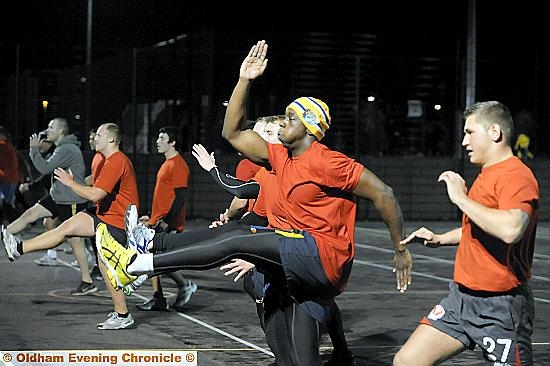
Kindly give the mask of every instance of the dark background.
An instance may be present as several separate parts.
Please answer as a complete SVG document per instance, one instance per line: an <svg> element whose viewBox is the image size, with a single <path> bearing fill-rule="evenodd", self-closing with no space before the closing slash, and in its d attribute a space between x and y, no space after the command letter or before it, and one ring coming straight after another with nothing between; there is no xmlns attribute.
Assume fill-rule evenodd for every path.
<svg viewBox="0 0 550 366"><path fill-rule="evenodd" d="M94 65L123 54L128 58L133 49L148 50L165 41L185 35L178 59L159 55L138 58L138 75L136 103L172 98L186 103L182 126L195 139L209 139L205 120L220 120L219 102L228 97L235 81L240 61L252 43L264 37L270 45L270 67L253 95L258 101L252 110L255 115L278 112L299 93L311 91L324 95L343 122L341 135L345 141L354 128L353 121L357 103L339 99L341 94L354 90L354 84L331 74L326 77L332 81L304 87L307 82L298 80L300 59L313 52L326 59L360 54L363 59L376 58L376 79L360 80L361 92L383 95L396 122L387 138L412 134L402 112L406 100L423 98L427 105L444 102L448 109L438 117L426 116L444 126L447 144L452 145L464 99L464 65L466 54L468 6L475 6L477 15L476 60L477 69L476 100L499 100L508 105L516 117L524 109L529 111L535 124L531 149L539 156L548 154L550 149L545 128L550 112L544 101L549 97L548 83L549 75L548 22L540 6L533 1L506 3L493 1L411 2L392 1L376 2L328 2L324 5L293 2L247 2L94 0L91 61ZM5 125L14 127L16 143L25 148L28 133L43 127L55 113L64 115L79 114L80 119L74 122L82 134L105 118L118 121L123 106L112 107L98 100L112 91L114 98L127 104L131 98L131 80L106 77L114 83L105 87L97 80L101 75L94 71L93 104L90 121L85 121L85 91L74 91L61 82L69 74L83 74L86 61L87 1L19 1L2 10L0 34L0 76L3 86L0 97L0 117ZM438 74L424 92L421 78L410 77L430 59L440 60L436 65ZM423 143L413 141L414 148L399 147L389 154L431 154L424 145L439 132L422 131ZM16 118L12 94L17 63L19 76L29 71L29 78L20 78L29 90L24 94L21 85ZM130 61L122 61L116 68L105 66L116 75L128 71ZM371 48L361 46L365 36L376 37ZM207 112L200 106L206 93L211 99ZM48 115L40 108L43 99L51 101ZM456 151L451 147L433 154L452 155ZM309 51L303 49L314 38L320 42ZM400 90L400 84L411 84L411 90ZM323 72L328 65L322 64L315 72ZM334 61L330 66L337 69L342 65ZM177 83L177 79L185 80L185 87ZM273 94L281 97L273 101ZM117 94L116 88L125 89Z"/></svg>

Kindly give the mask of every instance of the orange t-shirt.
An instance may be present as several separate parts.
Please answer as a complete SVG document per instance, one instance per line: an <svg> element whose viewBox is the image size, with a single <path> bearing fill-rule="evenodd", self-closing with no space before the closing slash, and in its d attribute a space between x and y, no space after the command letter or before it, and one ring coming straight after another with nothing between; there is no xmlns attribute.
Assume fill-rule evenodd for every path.
<svg viewBox="0 0 550 366"><path fill-rule="evenodd" d="M268 171L262 167L256 174L254 177L254 181L258 182L260 186L260 190L253 209L253 212L260 216L268 218L269 227L283 229L292 229L285 216L284 209L277 198L277 179L275 173L272 171Z"/></svg>
<svg viewBox="0 0 550 366"><path fill-rule="evenodd" d="M98 176L101 169L102 168L105 161L105 157L102 153L96 152L92 160L91 165L91 169L92 181L95 182L95 178Z"/></svg>
<svg viewBox="0 0 550 366"><path fill-rule="evenodd" d="M235 177L238 179L246 182L253 178L258 171L260 170L261 166L256 164L248 159L243 157L239 162L236 168ZM252 211L255 204L256 199L249 199L247 209L248 212Z"/></svg>
<svg viewBox="0 0 550 366"><path fill-rule="evenodd" d="M539 190L537 181L530 169L514 156L504 161L481 170L468 193L469 198L487 207L501 210L520 209L530 216L530 223L520 242L509 245L485 233L464 214L462 221L462 237L457 250L455 262L454 281L473 290L499 292L503 292L516 287L530 278L538 214Z"/></svg>
<svg viewBox="0 0 550 366"><path fill-rule="evenodd" d="M99 188L107 192L107 196L97 203L97 216L104 222L124 230L124 218L127 206L134 203L139 209L139 196L137 186L137 179L131 162L124 153L117 151L106 159L97 177L95 178L94 187Z"/></svg>
<svg viewBox="0 0 550 366"><path fill-rule="evenodd" d="M356 214L356 205L355 196L352 192L357 185L364 169L363 165L341 153L331 150L319 142L314 142L301 156L290 157L286 148L281 145L269 145L269 160L277 178L277 200L283 209L291 228L307 231L315 238L323 267L328 278L336 288L343 290L347 284L354 254L354 233Z"/></svg>
<svg viewBox="0 0 550 366"><path fill-rule="evenodd" d="M159 169L157 175L153 198L151 217L149 221L150 225L155 225L158 221L167 215L175 198L175 188L187 188L189 179L189 168L182 156L178 154L164 162ZM185 222L185 202L180 209L173 222L167 222L170 226L175 228L179 231L183 231Z"/></svg>
<svg viewBox="0 0 550 366"><path fill-rule="evenodd" d="M0 140L0 182L15 184L20 182L19 162L16 150L12 143L7 140Z"/></svg>

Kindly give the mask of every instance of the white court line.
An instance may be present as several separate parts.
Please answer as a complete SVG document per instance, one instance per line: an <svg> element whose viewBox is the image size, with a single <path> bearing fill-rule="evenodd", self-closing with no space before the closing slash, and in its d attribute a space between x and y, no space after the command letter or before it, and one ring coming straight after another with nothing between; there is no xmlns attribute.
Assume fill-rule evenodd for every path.
<svg viewBox="0 0 550 366"><path fill-rule="evenodd" d="M274 355L272 352L254 344L240 338L224 331L211 325L193 317L181 312L175 311L177 310L169 309L172 311L179 315L179 316L191 321L213 331L229 338L245 345L249 347L274 357ZM141 299L145 301L149 300L149 299L141 295L134 292L132 295Z"/></svg>
<svg viewBox="0 0 550 366"><path fill-rule="evenodd" d="M191 321L215 332L254 349L271 356L274 357L274 354L270 351L220 329L184 313L173 311L181 317ZM434 279L439 281L450 282L451 279L413 271L412 273L416 276ZM353 263L358 263L363 265L376 267L393 271L393 267L377 264L355 259ZM433 257L415 254L415 257L422 258L432 261L451 264L455 261L441 259ZM370 246L365 244L356 243L356 246L362 247L366 249L372 249L390 253L394 253L392 250ZM381 230L371 229L363 229L376 236L390 237L387 234ZM68 263L59 259L60 263L77 271L81 270L72 266ZM148 299L136 293L131 294L143 300L148 300ZM535 300L547 303L550 303L550 300L535 298Z"/></svg>
<svg viewBox="0 0 550 366"><path fill-rule="evenodd" d="M274 357L274 354L270 351L247 341L213 326L200 320L181 312L178 312L172 309L170 309L181 317L191 321L215 332L247 346L261 352ZM80 272L80 268L74 267L67 262L63 261L58 258L59 263L60 263L79 272ZM135 292L131 295L146 301L149 299Z"/></svg>
<svg viewBox="0 0 550 366"><path fill-rule="evenodd" d="M451 282L452 279L447 278L414 271L412 271L412 274L419 277L423 277L445 282ZM387 269L393 271L393 267L356 259L354 259L354 264L357 263L364 265L378 268ZM369 245L356 243L356 246L362 247L362 248L375 250L390 253L394 253L394 251L388 249L375 247ZM433 258L429 256L419 255L415 255L413 256L423 258L428 260L439 261L444 261L437 258ZM550 304L550 300L542 298L534 297L534 300L537 301ZM534 279L537 276L533 276ZM449 262L454 262L452 261L446 261ZM550 279L544 278L546 280Z"/></svg>
<svg viewBox="0 0 550 366"><path fill-rule="evenodd" d="M454 265L454 260L450 260L419 254L412 254L414 258L419 258L434 262L450 264ZM373 250L381 252L389 253L393 254L394 250L383 248L378 247L365 244L357 243L356 241L356 247ZM550 278L541 276L532 275L531 278L543 281L550 282Z"/></svg>
<svg viewBox="0 0 550 366"><path fill-rule="evenodd" d="M418 254L413 254L413 257L420 258L435 262L453 264L454 266L454 260L450 260L429 256ZM388 232L383 230L377 229L371 229L359 228L366 231L375 236L390 239ZM355 242L355 245L362 248L375 250L388 253L394 253L394 251L389 249L376 247L369 245ZM532 275L530 278L543 281L550 282L550 278L536 275ZM534 254L534 258L550 259L550 256L546 256L541 254Z"/></svg>

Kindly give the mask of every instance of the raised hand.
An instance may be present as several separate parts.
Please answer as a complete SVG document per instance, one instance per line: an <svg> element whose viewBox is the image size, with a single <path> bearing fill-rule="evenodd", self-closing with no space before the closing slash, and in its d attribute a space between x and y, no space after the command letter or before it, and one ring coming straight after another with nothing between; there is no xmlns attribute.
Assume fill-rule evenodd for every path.
<svg viewBox="0 0 550 366"><path fill-rule="evenodd" d="M269 46L265 43L265 39L257 42L251 49L241 65L239 74L240 78L248 80L253 80L262 75L265 70L267 66L268 59L266 58L268 47Z"/></svg>
<svg viewBox="0 0 550 366"><path fill-rule="evenodd" d="M444 181L447 187L447 191L450 201L457 205L457 201L467 196L467 189L466 184L464 180L458 173L451 171L445 171L438 177L438 182Z"/></svg>
<svg viewBox="0 0 550 366"><path fill-rule="evenodd" d="M35 133L33 133L29 138L29 146L32 147L36 147L40 146L40 142L41 142L39 135Z"/></svg>
<svg viewBox="0 0 550 366"><path fill-rule="evenodd" d="M209 154L207 150L205 149L203 145L199 144L194 144L192 150L192 154L196 159L200 165L204 170L209 171L216 166L215 162L214 153Z"/></svg>

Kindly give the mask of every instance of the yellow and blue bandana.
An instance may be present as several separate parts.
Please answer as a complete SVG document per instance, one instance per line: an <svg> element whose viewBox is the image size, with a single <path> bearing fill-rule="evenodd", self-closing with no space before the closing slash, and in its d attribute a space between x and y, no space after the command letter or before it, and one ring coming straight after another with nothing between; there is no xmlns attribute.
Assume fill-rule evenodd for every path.
<svg viewBox="0 0 550 366"><path fill-rule="evenodd" d="M328 106L322 100L311 97L299 97L287 106L287 109L292 109L299 117L302 122L309 131L314 134L317 140L321 140L330 126L330 115Z"/></svg>

